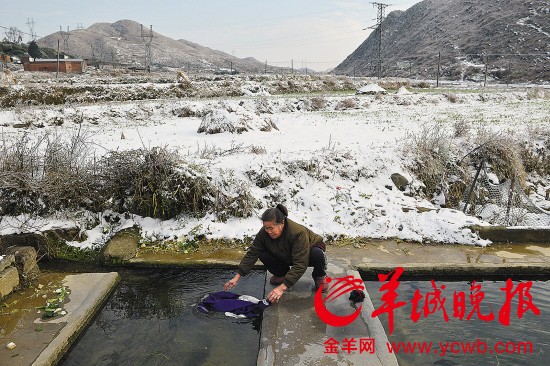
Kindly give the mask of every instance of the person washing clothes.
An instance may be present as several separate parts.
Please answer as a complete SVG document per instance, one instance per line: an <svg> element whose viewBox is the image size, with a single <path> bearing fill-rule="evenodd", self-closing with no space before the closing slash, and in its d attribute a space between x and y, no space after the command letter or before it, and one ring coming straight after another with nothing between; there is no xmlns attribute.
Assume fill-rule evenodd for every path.
<svg viewBox="0 0 550 366"><path fill-rule="evenodd" d="M231 289L236 285L241 277L249 273L258 258L273 275L270 279L270 283L276 287L270 292L267 298L270 302L278 302L287 288L293 286L303 275L308 267L313 267L313 277L316 289L322 287L324 292L329 288L326 279L326 265L325 246L322 237L307 228L288 219L288 211L281 203L274 208L267 209L261 216L263 226L257 234L249 250L239 264L237 273L234 278L227 282L224 286L224 290Z"/></svg>

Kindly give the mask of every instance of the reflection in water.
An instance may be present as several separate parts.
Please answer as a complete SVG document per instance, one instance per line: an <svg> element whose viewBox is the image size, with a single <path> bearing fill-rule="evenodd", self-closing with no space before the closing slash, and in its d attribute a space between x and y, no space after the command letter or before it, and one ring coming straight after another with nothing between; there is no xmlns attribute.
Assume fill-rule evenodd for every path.
<svg viewBox="0 0 550 366"><path fill-rule="evenodd" d="M160 271L154 270L126 273L121 273L122 281L97 318L65 360L63 365L243 365L255 365L258 351L261 318L249 319L234 319L219 313L204 314L196 310L196 305L204 297L214 292L220 291L225 283L234 276L234 271L205 269ZM233 291L263 299L265 272L254 271L241 280Z"/></svg>
<svg viewBox="0 0 550 366"><path fill-rule="evenodd" d="M485 295L480 307L480 314L486 315L492 312L496 318L492 321L481 321L475 313L469 322L466 318L473 308L470 299L472 282L453 282L435 281L437 288L441 290L445 286L441 297L446 299L444 306L450 320L446 323L441 310L424 317L423 313L415 324L411 319L412 302L416 288L423 297L418 304L423 307L426 293L434 292L430 281L400 281L401 283L397 290L398 296L395 301L406 301L408 304L394 311L394 330L392 335L388 337L390 342L432 342L432 350L428 353L420 353L417 349L414 353L401 351L396 355L401 366L418 365L549 365L547 356L550 352L550 334L548 327L550 316L550 282L540 281L533 281L530 291L533 303L540 311L540 316L535 315L530 309L524 313L522 318L518 319L518 294L515 295L511 303L510 326L504 326L498 320L500 310L506 299L506 293L500 289L505 287L505 281L476 281ZM487 343L487 349L484 353L482 344L478 353L476 347L472 353L463 352L461 344L455 345L456 354L450 351L450 347L442 357L440 342L444 345L455 342L472 343L477 340ZM523 342L532 344L532 353L517 353L517 345L514 353L497 353L494 348L498 341L504 343L499 350L503 350L508 341L516 344ZM453 317L453 294L464 291L466 302L466 312L463 320ZM381 282L366 281L365 285L376 309L382 305L380 288ZM388 316L384 314L379 317L388 335ZM520 282L514 281L514 291Z"/></svg>

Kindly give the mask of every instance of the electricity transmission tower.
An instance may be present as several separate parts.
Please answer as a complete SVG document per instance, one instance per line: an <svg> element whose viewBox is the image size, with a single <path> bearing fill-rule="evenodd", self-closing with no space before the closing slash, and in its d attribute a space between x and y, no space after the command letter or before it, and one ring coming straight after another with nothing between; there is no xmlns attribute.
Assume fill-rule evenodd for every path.
<svg viewBox="0 0 550 366"><path fill-rule="evenodd" d="M382 78L381 77L382 63L382 22L384 18L384 14L386 6L387 8L391 4L386 4L375 2L371 2L374 7L378 7L377 23L375 27L374 27L378 33L377 42L378 64L377 66L378 70L378 79Z"/></svg>
<svg viewBox="0 0 550 366"><path fill-rule="evenodd" d="M28 22L26 23L29 27L30 31L30 35L31 41L36 41L37 37L35 32L34 29L34 25L36 24L33 19L34 18L28 18Z"/></svg>
<svg viewBox="0 0 550 366"><path fill-rule="evenodd" d="M145 65L146 69L150 72L151 63L152 59L151 46L153 35L152 25L151 24L149 33L144 32L143 25L141 25L141 37L144 43L145 47Z"/></svg>
<svg viewBox="0 0 550 366"><path fill-rule="evenodd" d="M82 24L83 23L77 23L77 25L76 29L83 29L84 28Z"/></svg>
<svg viewBox="0 0 550 366"><path fill-rule="evenodd" d="M9 29L4 27L5 29L6 38L8 42L17 43L23 42L22 41L22 32L16 27L10 27Z"/></svg>
<svg viewBox="0 0 550 366"><path fill-rule="evenodd" d="M67 26L67 32L65 32L63 31L61 25L60 28L60 33L63 40L64 48L64 49L67 54L71 53L69 51L69 38L70 34L69 30L69 26Z"/></svg>

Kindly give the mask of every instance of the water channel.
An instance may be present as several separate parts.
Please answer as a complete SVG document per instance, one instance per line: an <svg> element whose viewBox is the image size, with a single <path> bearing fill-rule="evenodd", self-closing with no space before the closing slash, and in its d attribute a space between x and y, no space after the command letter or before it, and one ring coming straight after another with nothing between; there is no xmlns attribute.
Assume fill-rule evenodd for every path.
<svg viewBox="0 0 550 366"><path fill-rule="evenodd" d="M532 302L540 311L540 315L535 315L532 310L527 310L520 319L518 315L518 294L511 300L510 322L507 327L499 322L499 313L506 300L506 292L500 289L506 287L506 280L475 282L481 286L479 293L483 292L484 296L479 309L482 316L488 315L492 312L495 320L489 321L480 320L476 311L469 321L465 320L473 309L470 298L472 282L452 282L435 280L436 287L441 290L441 299L446 299L444 304L449 320L445 321L442 309L424 316L423 312L416 323L411 320L415 291L419 289L419 295L425 296L418 301L418 312L425 304L426 293L435 293L431 281L401 281L396 291L398 295L394 302L403 301L407 304L394 310L394 332L389 336L389 325L387 313L379 316L388 336L389 342L397 346L400 342L431 345L430 351L421 353L417 344L414 352L404 352L402 343L400 350L396 355L400 366L419 365L443 365L447 366L464 365L549 365L548 356L550 352L550 281L533 281L529 293L532 297ZM383 305L381 298L384 292L380 292L381 282L366 281L365 285L376 310ZM462 319L454 318L454 292L465 292L465 314ZM513 281L513 292L518 286L519 281ZM445 347L448 343L446 353L442 349L440 343ZM429 311L433 310L436 305L430 304ZM384 348L388 345L376 345Z"/></svg>
<svg viewBox="0 0 550 366"><path fill-rule="evenodd" d="M222 285L234 276L235 271L216 269L190 269L152 270L120 271L122 279L102 310L61 364L65 366L90 365L206 365L255 365L258 353L261 318L239 319L228 317L221 313L212 313L204 314L196 310L196 305L204 297L215 292L222 291ZM239 293L253 296L260 299L264 296L265 271L252 271L249 275L241 279L238 288Z"/></svg>

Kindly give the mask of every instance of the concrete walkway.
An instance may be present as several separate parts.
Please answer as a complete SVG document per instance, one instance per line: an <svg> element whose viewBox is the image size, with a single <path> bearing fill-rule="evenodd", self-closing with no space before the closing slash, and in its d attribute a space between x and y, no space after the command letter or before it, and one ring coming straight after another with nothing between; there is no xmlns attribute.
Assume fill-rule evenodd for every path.
<svg viewBox="0 0 550 366"><path fill-rule="evenodd" d="M378 318L372 318L373 305L368 296L362 304L360 315L348 326L336 327L325 324L317 315L314 306L315 291L312 279L312 268L308 268L303 277L291 288L286 291L278 304L273 304L264 311L258 360L258 365L263 366L288 365L389 365L398 365L395 355L389 353L386 346L387 338L383 328ZM345 294L326 304L327 310L335 315L344 316L354 313L360 304L354 305L348 300L349 294ZM328 265L327 275L332 278L338 278L349 276L360 279L359 272L345 268L349 262L336 264L334 260ZM371 348L362 351L360 345L361 340L374 339L374 353ZM338 341L337 349L333 349L336 353L329 353L325 341ZM269 284L270 273L266 275L265 296L276 286ZM352 349L346 351L339 348L346 345L345 340L352 341L355 343L347 343Z"/></svg>
<svg viewBox="0 0 550 366"><path fill-rule="evenodd" d="M47 320L42 319L43 310L37 313L33 303L26 303L29 308L22 311L16 323L7 328L13 330L0 338L3 342L0 352L0 365L5 366L46 366L55 365L62 357L103 304L119 280L119 275L115 273L84 273L86 274L66 275L56 286L60 284L67 290L63 303L59 306L67 313ZM47 299L52 299L60 296L48 289L45 299L41 296L34 300L27 300L33 297L34 290L32 288L25 291L21 301L34 301L38 304L45 305ZM6 348L7 342L14 342L16 346L12 351Z"/></svg>
<svg viewBox="0 0 550 366"><path fill-rule="evenodd" d="M54 365L64 354L93 317L111 292L114 287L119 281L119 275L115 272L109 273L89 273L65 276L64 285L70 293L70 299L65 306L67 313L67 317L53 318L46 323L67 323L40 354L31 366L47 366Z"/></svg>
<svg viewBox="0 0 550 366"><path fill-rule="evenodd" d="M387 336L378 318L372 318L373 305L367 295L360 316L347 327L332 327L320 320L314 308L315 291L310 268L294 287L286 291L279 302L264 310L258 365L264 366L289 365L398 365L395 356L387 351ZM550 276L550 249L547 245L519 244L500 244L485 248L456 245L426 245L394 241L374 241L359 247L350 245L339 247L330 245L326 253L329 261L327 273L332 278L340 278L349 275L359 278L358 268L366 279L377 280L378 273L388 273L399 266L404 268L404 274L411 277L476 276L483 278L490 276L506 277L517 275L532 277ZM345 295L327 304L327 309L335 315L344 316L352 313L356 310ZM359 352L360 339L375 338L375 353ZM340 343L337 353L325 353L327 349L325 343L331 338ZM354 345L359 350L343 351L344 339L357 341ZM269 282L270 274L266 275L265 296L274 288Z"/></svg>

